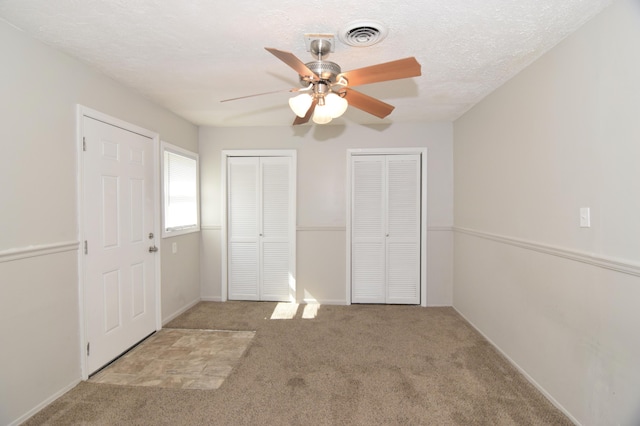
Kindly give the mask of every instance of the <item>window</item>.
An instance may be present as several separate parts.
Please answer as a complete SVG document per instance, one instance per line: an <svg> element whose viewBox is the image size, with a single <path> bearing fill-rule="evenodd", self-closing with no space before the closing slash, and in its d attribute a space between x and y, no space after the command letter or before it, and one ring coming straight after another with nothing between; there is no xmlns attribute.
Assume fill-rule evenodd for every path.
<svg viewBox="0 0 640 426"><path fill-rule="evenodd" d="M163 161L163 199L164 203L163 216L163 238L193 232L200 231L199 214L199 158L197 154L172 145L163 141L162 145Z"/></svg>

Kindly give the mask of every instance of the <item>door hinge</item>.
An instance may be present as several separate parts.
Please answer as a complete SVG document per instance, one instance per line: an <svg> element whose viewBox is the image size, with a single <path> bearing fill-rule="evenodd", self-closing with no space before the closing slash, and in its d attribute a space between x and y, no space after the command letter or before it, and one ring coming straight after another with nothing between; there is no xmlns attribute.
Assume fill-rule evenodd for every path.
<svg viewBox="0 0 640 426"><path fill-rule="evenodd" d="M84 242L84 253L85 255L88 254L88 243L86 239Z"/></svg>
<svg viewBox="0 0 640 426"><path fill-rule="evenodd" d="M90 354L90 344L88 341L86 348L86 355L89 356Z"/></svg>
<svg viewBox="0 0 640 426"><path fill-rule="evenodd" d="M82 145L83 151L86 151L86 139L87 138L83 137Z"/></svg>

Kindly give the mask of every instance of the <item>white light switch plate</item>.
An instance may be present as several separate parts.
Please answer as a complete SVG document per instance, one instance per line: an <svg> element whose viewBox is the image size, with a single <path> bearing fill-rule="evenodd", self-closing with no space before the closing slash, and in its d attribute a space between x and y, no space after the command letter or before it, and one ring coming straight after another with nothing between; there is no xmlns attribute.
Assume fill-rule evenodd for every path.
<svg viewBox="0 0 640 426"><path fill-rule="evenodd" d="M588 207L584 207L580 208L580 227L587 228L591 226L590 223L590 208Z"/></svg>
<svg viewBox="0 0 640 426"><path fill-rule="evenodd" d="M177 242L173 242L172 245L172 252L173 254L177 253L178 249L177 244Z"/></svg>

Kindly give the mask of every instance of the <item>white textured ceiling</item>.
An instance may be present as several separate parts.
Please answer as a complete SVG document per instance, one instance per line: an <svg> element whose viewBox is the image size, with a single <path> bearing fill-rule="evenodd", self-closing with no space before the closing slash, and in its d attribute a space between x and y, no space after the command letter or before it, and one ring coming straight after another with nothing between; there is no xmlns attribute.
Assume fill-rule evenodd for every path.
<svg viewBox="0 0 640 426"><path fill-rule="evenodd" d="M354 20L376 20L388 27L388 36L381 42L370 47L351 47L336 40L335 52L327 59L338 63L344 71L415 55L422 68L422 77L359 86L358 90L396 106L390 116L382 120L353 108L333 123L378 123L452 121L462 114L608 5L612 0L379 0L193 0L0 0L0 17L29 34L96 67L108 75L198 125L227 126L290 125L294 117L286 103L291 94L285 92L222 103L222 99L300 86L296 73L263 48L270 47L292 52L305 63L314 60L305 48L304 33L339 33Z"/></svg>

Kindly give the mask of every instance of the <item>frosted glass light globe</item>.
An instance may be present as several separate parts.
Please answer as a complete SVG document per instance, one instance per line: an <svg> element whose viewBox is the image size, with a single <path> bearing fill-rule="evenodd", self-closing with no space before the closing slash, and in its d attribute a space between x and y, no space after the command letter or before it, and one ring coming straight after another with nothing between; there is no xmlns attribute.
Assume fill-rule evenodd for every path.
<svg viewBox="0 0 640 426"><path fill-rule="evenodd" d="M346 99L342 97L337 94L332 92L325 96L325 106L329 109L331 117L334 118L340 117L346 110L348 106L348 103Z"/></svg>
<svg viewBox="0 0 640 426"><path fill-rule="evenodd" d="M312 120L317 124L325 124L329 123L332 119L331 112L327 105L317 105L314 112Z"/></svg>
<svg viewBox="0 0 640 426"><path fill-rule="evenodd" d="M295 114L299 117L304 117L309 109L312 103L312 97L308 94L304 93L289 99L289 103L290 107Z"/></svg>

